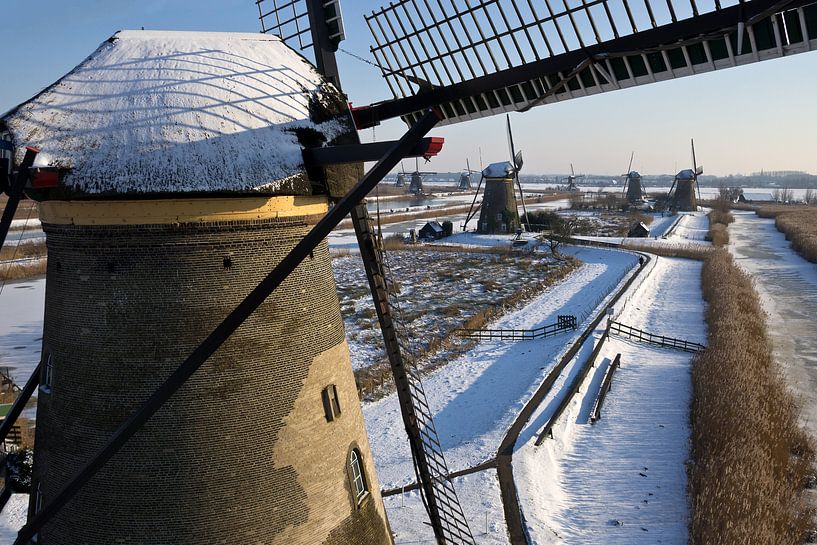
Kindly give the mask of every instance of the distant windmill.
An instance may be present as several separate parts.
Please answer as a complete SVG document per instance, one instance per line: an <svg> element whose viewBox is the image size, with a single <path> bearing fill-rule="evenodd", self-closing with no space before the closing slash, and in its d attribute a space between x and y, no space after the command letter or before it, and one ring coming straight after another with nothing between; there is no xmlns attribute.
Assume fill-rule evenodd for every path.
<svg viewBox="0 0 817 545"><path fill-rule="evenodd" d="M637 204L641 203L646 195L646 192L642 183L642 178L639 172L631 170L634 156L634 152L632 152L629 164L626 173L621 175L624 179L624 185L621 193L626 196L627 202L631 204Z"/></svg>
<svg viewBox="0 0 817 545"><path fill-rule="evenodd" d="M678 211L697 211L697 201L700 200L700 189L698 186L698 176L703 173L703 166L698 166L696 159L693 139L691 143L693 169L684 169L677 173L674 180L668 195L668 201L670 209Z"/></svg>
<svg viewBox="0 0 817 545"><path fill-rule="evenodd" d="M466 159L466 169L461 173L458 185L458 189L465 191L472 189L471 174L479 172L480 171L474 171L470 169L469 159Z"/></svg>
<svg viewBox="0 0 817 545"><path fill-rule="evenodd" d="M403 171L398 173L396 178L395 187L405 187L406 183L407 175L404 167L402 161L401 162L401 170Z"/></svg>
<svg viewBox="0 0 817 545"><path fill-rule="evenodd" d="M423 172L419 171L418 159L415 157L415 171L411 175L411 179L409 187L409 192L413 194L420 194L424 193L423 182L423 176L428 175L433 175L437 172Z"/></svg>
<svg viewBox="0 0 817 545"><path fill-rule="evenodd" d="M567 181L565 188L566 191L570 191L575 192L579 190L576 180L580 178L584 178L584 175L576 175L574 169L572 162L570 165L571 169L571 175L564 178L563 177L563 181Z"/></svg>
<svg viewBox="0 0 817 545"><path fill-rule="evenodd" d="M521 185L518 179L518 173L523 164L522 153L515 151L509 118L507 124L509 147L513 162L508 161L489 164L482 172L472 203L463 225L463 231L467 230L468 222L480 211L477 230L479 234L515 233L520 227L514 183L518 185L521 195ZM481 204L475 206L484 180L485 187Z"/></svg>

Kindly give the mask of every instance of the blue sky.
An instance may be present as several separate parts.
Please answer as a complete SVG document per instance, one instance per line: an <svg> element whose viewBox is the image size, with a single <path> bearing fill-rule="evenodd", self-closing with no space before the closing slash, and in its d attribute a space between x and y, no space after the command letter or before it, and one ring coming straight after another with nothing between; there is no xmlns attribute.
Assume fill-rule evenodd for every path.
<svg viewBox="0 0 817 545"><path fill-rule="evenodd" d="M689 138L695 137L697 155L707 174L747 173L762 170L802 170L817 173L817 107L813 99L817 85L817 52L545 106L512 116L516 145L524 151L526 173L566 173L573 162L577 172L618 173L625 171L631 151L635 151L634 168L650 174L668 173L690 166ZM22 102L70 70L116 30L141 28L175 30L258 31L257 9L253 0L143 1L106 0L38 1L5 0L0 7L0 30L4 76L0 81L0 112ZM424 168L442 171L463 169L468 156L473 167L479 163L479 148L485 163L503 160L508 156L503 117L499 116L435 130L433 134L447 138L444 152ZM340 52L338 57L344 89L354 103L360 105L389 98L387 86L374 68ZM370 38L361 14L384 2L343 1L348 40L341 47L367 58ZM405 128L401 122L393 121L361 133L364 140L397 138Z"/></svg>

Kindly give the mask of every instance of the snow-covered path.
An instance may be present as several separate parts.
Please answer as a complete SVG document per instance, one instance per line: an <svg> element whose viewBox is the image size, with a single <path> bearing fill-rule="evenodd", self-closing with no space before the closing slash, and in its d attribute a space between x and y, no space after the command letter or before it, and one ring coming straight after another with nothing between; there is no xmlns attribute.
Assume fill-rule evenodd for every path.
<svg viewBox="0 0 817 545"><path fill-rule="evenodd" d="M705 241L709 225L706 210L694 213L681 213L683 214L679 222L667 240L678 242L679 240L690 241Z"/></svg>
<svg viewBox="0 0 817 545"><path fill-rule="evenodd" d="M550 370L581 331L581 327L575 333L527 342L484 342L423 380L450 471L455 471L471 467L493 458L508 428ZM587 315L598 306L600 298L613 290L626 274L633 270L638 260L634 254L613 250L581 248L571 249L584 264L561 283L549 289L523 308L491 324L491 328L532 328L556 321L557 314ZM414 482L414 471L396 397L392 396L364 406L364 414L380 482L383 488L393 488ZM477 538L479 543L507 543L503 511L495 470L491 469L454 480L471 527L483 529ZM418 494L414 492L401 499L399 495L386 500L390 521L400 543L411 543L431 538L430 530L418 521L426 520ZM489 532L485 532L487 512Z"/></svg>
<svg viewBox="0 0 817 545"><path fill-rule="evenodd" d="M685 467L689 446L690 354L654 348L611 337L602 348L596 364L573 402L554 428L554 439L548 439L539 447L534 446L535 432L541 424L541 415L531 419L531 429L523 432L514 457L514 475L532 543L545 544L626 544L683 543L687 541L687 505ZM656 333L705 343L705 329L700 284L701 262L656 257L656 264L625 307L618 321ZM614 358L621 353L621 367L616 373L599 422L593 426L587 422L604 373ZM542 406L542 415L552 411L555 400Z"/></svg>

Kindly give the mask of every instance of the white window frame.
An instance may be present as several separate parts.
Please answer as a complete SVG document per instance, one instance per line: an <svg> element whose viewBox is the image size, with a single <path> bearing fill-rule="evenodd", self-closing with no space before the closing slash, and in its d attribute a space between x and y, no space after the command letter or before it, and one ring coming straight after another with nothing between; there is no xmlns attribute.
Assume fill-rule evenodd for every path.
<svg viewBox="0 0 817 545"><path fill-rule="evenodd" d="M53 382L53 355L49 352L43 364L40 374L40 381L39 390L46 394L50 394Z"/></svg>
<svg viewBox="0 0 817 545"><path fill-rule="evenodd" d="M365 498L368 492L361 463L361 455L357 449L352 449L349 456L349 463L350 473L355 499L358 504Z"/></svg>

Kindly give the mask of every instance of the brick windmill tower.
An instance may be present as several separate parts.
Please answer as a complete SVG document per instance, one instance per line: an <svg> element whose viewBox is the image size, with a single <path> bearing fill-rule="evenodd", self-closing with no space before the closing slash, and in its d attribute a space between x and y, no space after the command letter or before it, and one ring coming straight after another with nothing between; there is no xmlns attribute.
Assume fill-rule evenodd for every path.
<svg viewBox="0 0 817 545"><path fill-rule="evenodd" d="M30 519L53 502L85 464L225 318L326 214L330 199L344 195L362 174L361 164L304 163L304 148L350 144L355 132L344 99L308 62L273 35L249 34L122 31L114 35L64 78L2 118L2 129L15 144L17 163L22 163L26 144L42 148L26 193L39 201L49 256ZM388 544L392 542L357 395L326 242L319 243L309 255L121 449L37 532L40 543L174 543Z"/></svg>
<svg viewBox="0 0 817 545"><path fill-rule="evenodd" d="M508 142L510 155L513 162L508 161L491 164L483 170L470 208L463 225L463 230L467 229L467 224L476 214L476 200L483 183L485 184L482 202L478 209L480 213L477 228L477 232L481 234L513 234L520 230L521 226L514 184L519 190L521 202L527 216L522 188L518 175L523 163L522 152L516 152L513 141L510 117L506 116Z"/></svg>
<svg viewBox="0 0 817 545"><path fill-rule="evenodd" d="M668 200L670 209L677 211L697 211L697 204L700 199L700 189L698 183L698 176L703 173L703 166L697 165L694 146L694 141L691 141L691 150L692 154L693 168L681 170L675 177L672 185L668 194Z"/></svg>
<svg viewBox="0 0 817 545"><path fill-rule="evenodd" d="M483 234L515 233L520 227L514 184L516 169L512 163L506 161L491 164L483 170L482 175L485 187L478 223L477 232Z"/></svg>
<svg viewBox="0 0 817 545"><path fill-rule="evenodd" d="M625 196L626 200L629 204L638 204L643 203L646 195L646 192L642 183L642 175L637 171L632 170L632 164L634 156L634 152L632 152L626 173L622 175L624 182L622 191Z"/></svg>

